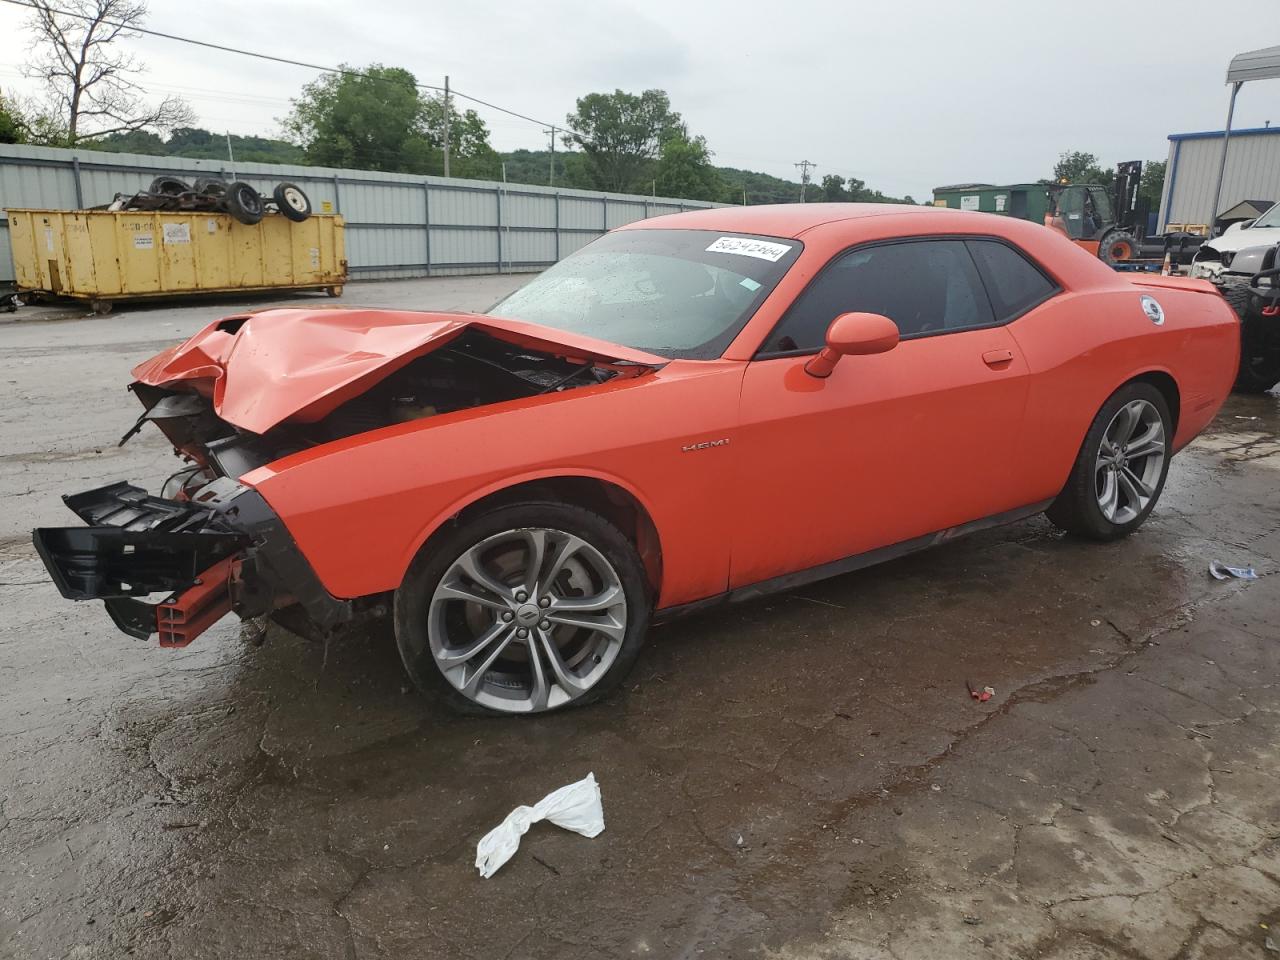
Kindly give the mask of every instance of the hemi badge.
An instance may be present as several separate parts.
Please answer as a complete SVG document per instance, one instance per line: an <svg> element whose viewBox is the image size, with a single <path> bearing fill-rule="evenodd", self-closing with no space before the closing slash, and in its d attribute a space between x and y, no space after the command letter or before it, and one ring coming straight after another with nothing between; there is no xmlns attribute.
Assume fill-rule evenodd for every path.
<svg viewBox="0 0 1280 960"><path fill-rule="evenodd" d="M715 440L700 442L681 446L682 452L689 452L724 446L729 443L729 437Z"/></svg>

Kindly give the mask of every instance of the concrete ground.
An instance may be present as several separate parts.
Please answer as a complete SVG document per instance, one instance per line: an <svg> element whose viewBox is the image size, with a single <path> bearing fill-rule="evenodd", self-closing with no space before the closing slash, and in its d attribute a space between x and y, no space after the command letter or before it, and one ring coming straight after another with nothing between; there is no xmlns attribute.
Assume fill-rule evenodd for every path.
<svg viewBox="0 0 1280 960"><path fill-rule="evenodd" d="M99 605L63 602L48 583L28 541L31 526L71 521L57 496L123 477L156 484L173 462L155 430L116 448L136 409L124 390L130 366L234 304L128 310L104 319L0 324L0 764L0 957L333 958L771 957L888 960L1043 957L1058 960L1271 958L1280 938L1280 576L1280 399L1234 397L1209 431L1175 461L1162 503L1139 535L1105 547L1065 539L1039 518L799 591L655 630L626 688L600 706L533 721L462 719L409 692L387 630L347 634L325 648L274 628L257 648L226 620L189 649L169 652L113 632ZM477 878L474 843L509 811L591 771L602 784L607 830L593 841L541 824L494 879ZM482 308L520 280L487 278L349 286L345 303ZM1216 582L1205 571L1210 558L1257 566L1261 580ZM970 699L964 681L996 688L989 704Z"/></svg>

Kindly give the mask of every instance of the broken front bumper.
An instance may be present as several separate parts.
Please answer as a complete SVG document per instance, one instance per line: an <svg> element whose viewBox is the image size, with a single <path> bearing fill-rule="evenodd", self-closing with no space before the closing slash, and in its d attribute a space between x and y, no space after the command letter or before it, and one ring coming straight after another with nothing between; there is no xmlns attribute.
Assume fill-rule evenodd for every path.
<svg viewBox="0 0 1280 960"><path fill-rule="evenodd" d="M331 627L351 618L351 604L328 595L280 520L256 491L229 479L219 479L200 489L191 500L179 501L150 496L142 489L122 481L63 499L89 526L34 529L33 542L61 595L72 600L101 599L116 626L128 635L142 639L159 632L161 646L184 646L230 611L246 619L297 603L319 627ZM158 594L169 594L157 604L144 598Z"/></svg>

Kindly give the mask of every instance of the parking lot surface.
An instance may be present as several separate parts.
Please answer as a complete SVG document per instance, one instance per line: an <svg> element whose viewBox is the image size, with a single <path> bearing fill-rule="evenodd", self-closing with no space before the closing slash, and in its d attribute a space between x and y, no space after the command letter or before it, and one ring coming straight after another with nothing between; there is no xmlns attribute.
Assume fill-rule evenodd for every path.
<svg viewBox="0 0 1280 960"><path fill-rule="evenodd" d="M184 651L165 651L115 632L98 604L74 605L57 597L30 545L30 527L72 522L58 496L124 478L156 487L176 464L157 430L116 447L137 411L125 389L131 365L240 305L229 303L124 310L107 318L0 324L0 800L0 957L543 958L610 957L941 958L1268 958L1280 940L1280 568L1280 397L1233 397L1210 430L1175 460L1161 505L1137 536L1104 547L1068 539L1041 517L851 575L656 629L624 689L598 706L532 721L461 719L409 690L388 629L360 629L319 645L273 627L258 647L228 618ZM495 878L477 877L474 844L510 811L590 772L601 782L607 830L593 840L539 824ZM496 277L350 285L343 304L482 310L521 280ZM1210 559L1257 567L1260 580L1216 582L1206 573ZM990 702L972 700L965 684L995 688Z"/></svg>

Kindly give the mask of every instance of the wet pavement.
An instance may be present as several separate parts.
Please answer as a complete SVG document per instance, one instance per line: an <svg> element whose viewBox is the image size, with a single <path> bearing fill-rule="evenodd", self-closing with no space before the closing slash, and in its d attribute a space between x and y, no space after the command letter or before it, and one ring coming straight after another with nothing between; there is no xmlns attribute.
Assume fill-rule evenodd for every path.
<svg viewBox="0 0 1280 960"><path fill-rule="evenodd" d="M274 627L256 647L227 619L185 651L165 651L114 632L98 604L74 605L57 598L28 542L31 526L69 521L57 495L125 477L155 484L176 466L155 430L115 448L135 409L124 389L130 365L234 306L160 307L84 321L0 323L0 603L0 957L578 958L609 956L831 958L1269 958L1280 928L1280 576L1280 397L1233 397L1208 433L1175 460L1161 505L1138 535L1105 547L1061 537L1042 517L798 591L656 629L624 689L599 706L534 721L461 719L409 691L388 629L352 632L321 646ZM539 824L494 879L478 879L474 843L509 811L591 771L601 783L607 829L594 841ZM482 278L349 286L347 303L484 308L519 280ZM1261 580L1216 582L1205 572L1210 558L1256 566ZM965 681L997 691L988 704L969 698Z"/></svg>

